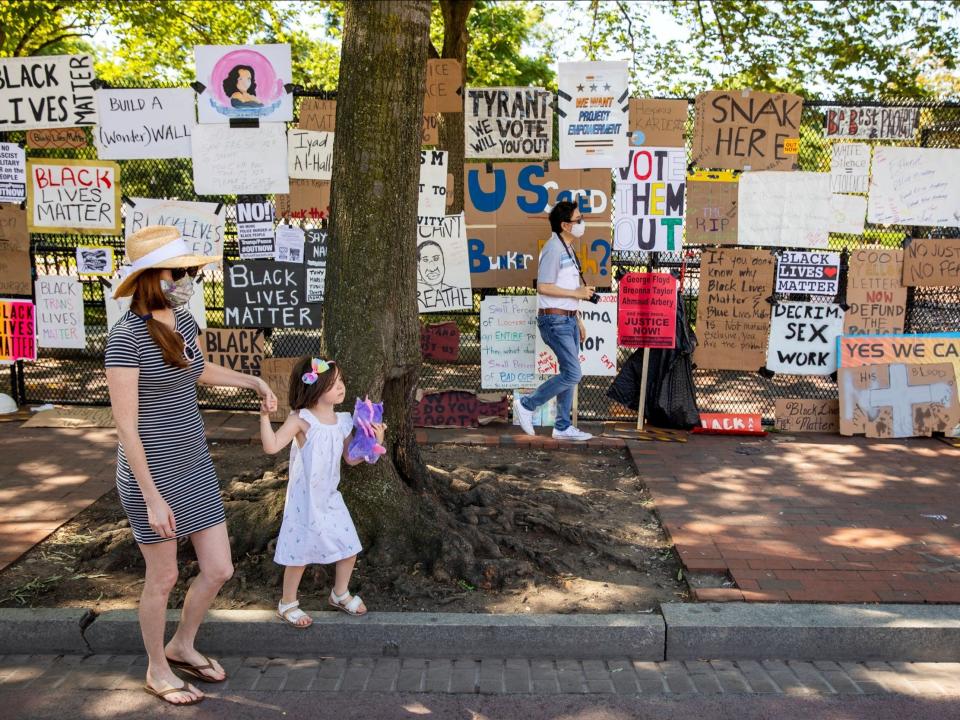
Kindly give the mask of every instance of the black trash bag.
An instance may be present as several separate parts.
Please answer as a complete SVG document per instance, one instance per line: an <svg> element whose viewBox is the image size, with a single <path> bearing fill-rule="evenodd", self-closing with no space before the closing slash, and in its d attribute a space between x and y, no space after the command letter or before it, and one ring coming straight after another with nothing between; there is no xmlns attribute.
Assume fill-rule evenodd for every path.
<svg viewBox="0 0 960 720"><path fill-rule="evenodd" d="M676 323L677 331L677 342L674 349L652 349L649 356L645 413L645 420L655 426L670 429L690 429L700 424L699 411L696 401L691 357L696 345L696 337L687 320L685 306L678 292ZM642 376L643 349L638 349L629 358L606 392L608 397L635 411L639 408L639 389Z"/></svg>

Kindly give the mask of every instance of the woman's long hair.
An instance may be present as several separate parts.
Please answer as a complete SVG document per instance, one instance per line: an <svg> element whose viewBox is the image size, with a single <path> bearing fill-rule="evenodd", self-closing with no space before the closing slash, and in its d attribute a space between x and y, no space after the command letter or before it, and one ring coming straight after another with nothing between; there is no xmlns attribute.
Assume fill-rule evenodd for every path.
<svg viewBox="0 0 960 720"><path fill-rule="evenodd" d="M239 71L244 70L249 71L251 82L250 88L246 91L248 95L256 96L256 78L254 69L250 66L246 65L237 65L232 68L222 83L223 89L229 99L234 93L238 91L237 83L239 78Z"/></svg>
<svg viewBox="0 0 960 720"><path fill-rule="evenodd" d="M141 273L136 280L131 302L131 310L139 316L143 317L155 311L170 307L162 290L161 283L162 269L148 269ZM150 336L161 350L165 364L182 369L188 366L184 353L184 341L180 333L154 318L149 316L145 321Z"/></svg>

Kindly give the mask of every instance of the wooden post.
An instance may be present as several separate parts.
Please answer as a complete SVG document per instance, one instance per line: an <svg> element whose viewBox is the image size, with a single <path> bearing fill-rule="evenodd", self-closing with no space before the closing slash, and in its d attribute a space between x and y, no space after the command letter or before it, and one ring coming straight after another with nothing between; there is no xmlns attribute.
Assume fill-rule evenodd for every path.
<svg viewBox="0 0 960 720"><path fill-rule="evenodd" d="M573 391L572 408L572 418L571 422L575 428L578 424L578 392L579 386L575 386Z"/></svg>
<svg viewBox="0 0 960 720"><path fill-rule="evenodd" d="M645 401L648 371L649 358L650 348L644 348L643 354L641 380L641 384L638 402L638 408L637 431L643 430L644 424Z"/></svg>

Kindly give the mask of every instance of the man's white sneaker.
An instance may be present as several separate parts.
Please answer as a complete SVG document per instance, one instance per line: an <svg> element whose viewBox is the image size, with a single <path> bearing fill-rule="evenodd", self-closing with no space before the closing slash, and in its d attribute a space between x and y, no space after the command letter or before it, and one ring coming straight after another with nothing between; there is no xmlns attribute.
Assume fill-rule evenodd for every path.
<svg viewBox="0 0 960 720"><path fill-rule="evenodd" d="M520 401L520 394L514 396L513 406L514 418L517 419L523 431L528 435L535 435L535 431L533 425L533 411L526 409Z"/></svg>
<svg viewBox="0 0 960 720"><path fill-rule="evenodd" d="M555 429L553 430L552 435L553 439L568 441L586 441L591 439L594 435L578 430L575 426L570 426L562 431Z"/></svg>

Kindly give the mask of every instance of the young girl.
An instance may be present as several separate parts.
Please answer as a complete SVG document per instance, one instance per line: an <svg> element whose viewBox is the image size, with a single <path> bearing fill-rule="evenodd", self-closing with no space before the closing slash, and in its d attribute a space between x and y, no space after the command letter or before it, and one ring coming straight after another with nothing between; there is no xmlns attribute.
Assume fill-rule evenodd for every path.
<svg viewBox="0 0 960 720"><path fill-rule="evenodd" d="M307 564L336 563L335 583L328 602L333 606L355 616L366 614L366 609L360 597L350 595L348 585L361 544L348 510L338 489L341 457L352 466L363 460L351 461L347 455L353 425L351 413L335 412L335 406L343 402L346 390L341 372L334 362L305 357L294 368L289 385L289 402L292 412L275 433L269 419L269 412L275 408L275 401L261 403L261 438L264 451L274 455L293 441L290 457L288 486L283 519L274 557L275 562L285 567L282 596L277 609L278 616L294 627L307 628L313 620L298 607L297 590ZM378 441L382 445L386 424L374 424L373 428Z"/></svg>

